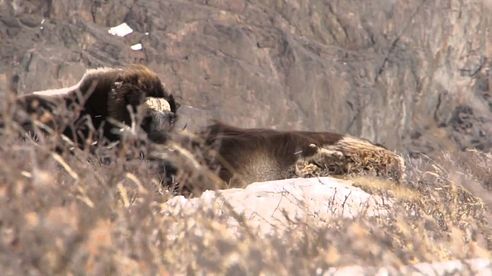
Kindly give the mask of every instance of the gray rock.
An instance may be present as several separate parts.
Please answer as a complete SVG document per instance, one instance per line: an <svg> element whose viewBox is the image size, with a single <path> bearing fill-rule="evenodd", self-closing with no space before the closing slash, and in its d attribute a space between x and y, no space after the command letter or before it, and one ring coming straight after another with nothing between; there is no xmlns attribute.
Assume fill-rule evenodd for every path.
<svg viewBox="0 0 492 276"><path fill-rule="evenodd" d="M22 1L6 0L0 3L0 75L8 75L1 86L21 93L73 84L87 67L112 66L138 62L147 64L156 71L171 91L175 93L184 105L191 106L206 113L206 118L216 118L242 127L271 127L285 129L330 130L364 137L392 148L428 152L474 147L489 151L492 145L492 106L490 97L491 37L490 1L474 0L464 2L455 0L417 1L296 1L140 1L126 0L104 1L71 0L51 1ZM109 35L107 29L126 21L135 31L124 38ZM469 109L465 125L461 124L463 107ZM142 43L142 51L131 50L130 45Z"/></svg>
<svg viewBox="0 0 492 276"><path fill-rule="evenodd" d="M163 206L164 213L173 217L180 217L184 215L192 215L197 212L211 212L217 215L229 214L229 206L236 213L243 216L250 228L264 235L269 235L287 230L292 223L309 221L316 225L332 218L353 218L359 216L384 216L391 205L391 200L368 194L359 188L351 186L351 182L328 177L320 178L301 178L253 183L242 189L238 188L215 191L207 191L197 198L188 199L182 196L178 196L171 199ZM227 221L229 227L240 227L236 219L232 217Z"/></svg>

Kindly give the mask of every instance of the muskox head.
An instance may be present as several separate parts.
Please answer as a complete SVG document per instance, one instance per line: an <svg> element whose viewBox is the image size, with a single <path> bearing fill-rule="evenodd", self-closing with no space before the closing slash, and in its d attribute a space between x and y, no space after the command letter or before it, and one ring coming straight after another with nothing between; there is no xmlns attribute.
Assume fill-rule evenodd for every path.
<svg viewBox="0 0 492 276"><path fill-rule="evenodd" d="M142 104L143 112L143 117L141 125L142 129L147 133L149 139L154 142L164 142L166 136L168 132L172 130L175 124L176 120L176 109L170 104L174 102L171 95L171 103L169 101L163 98L150 97L146 97L143 106Z"/></svg>

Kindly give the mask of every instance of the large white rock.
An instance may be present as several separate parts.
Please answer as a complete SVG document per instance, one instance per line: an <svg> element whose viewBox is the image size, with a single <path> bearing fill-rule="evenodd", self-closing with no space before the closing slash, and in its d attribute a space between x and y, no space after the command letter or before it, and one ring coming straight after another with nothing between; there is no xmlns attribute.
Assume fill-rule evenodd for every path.
<svg viewBox="0 0 492 276"><path fill-rule="evenodd" d="M295 223L309 221L309 226L318 223L325 223L331 218L352 218L358 216L382 216L386 215L392 203L388 198L383 199L379 196L367 193L359 188L352 186L350 181L343 180L327 177L321 178L302 178L254 183L243 189L232 189L204 192L200 197L190 199L180 196L174 197L162 206L163 214L175 216L179 221L181 217L195 217L196 213L201 212L207 215L225 215L227 224L231 233L240 232L233 230L237 227L244 227L242 223L246 223L252 230L264 235L273 235L286 230ZM490 260L477 258L465 260L454 260L432 263L421 263L405 266L396 267L388 266L361 266L357 265L338 267L333 267L327 270L318 269L316 275L485 275L492 275L492 264ZM231 209L235 212L244 216L244 222L239 222L237 218L229 215ZM176 236L180 235L180 227L169 232ZM196 234L200 235L200 229L192 227Z"/></svg>
<svg viewBox="0 0 492 276"><path fill-rule="evenodd" d="M350 181L326 177L320 178L300 178L254 183L243 189L232 189L204 192L199 198L187 199L181 196L175 197L167 202L163 211L172 215L191 215L198 211L212 211L219 215L232 210L237 213L244 216L245 220L252 229L264 234L271 234L275 231L287 229L293 222L322 222L334 217L352 218L359 215L372 216L378 216L386 214L387 207L391 202L365 192L359 188L352 186ZM231 218L228 222L232 228L238 226L237 219Z"/></svg>

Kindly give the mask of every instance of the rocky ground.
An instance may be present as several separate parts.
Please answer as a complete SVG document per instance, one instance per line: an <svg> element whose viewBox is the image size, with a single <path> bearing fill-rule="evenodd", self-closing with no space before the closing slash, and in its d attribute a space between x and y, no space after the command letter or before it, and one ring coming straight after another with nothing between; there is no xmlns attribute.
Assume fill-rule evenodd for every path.
<svg viewBox="0 0 492 276"><path fill-rule="evenodd" d="M15 133L3 131L0 151L0 270L7 275L30 274L165 274L169 273L270 274L396 273L424 272L473 274L491 269L492 233L486 221L491 221L491 190L492 103L491 88L492 46L492 4L490 0L348 1L244 1L238 0L180 1L0 0L0 101L14 94L75 84L87 68L143 63L151 67L182 104L180 126L195 130L214 118L239 126L286 129L329 130L361 136L402 152L407 161L409 182L404 186L370 178L288 180L270 183L256 183L244 189L206 192L195 199L175 197L162 187L151 166L139 160L119 161L103 165L85 151L62 155L49 150L51 141L20 141ZM109 30L125 22L133 31L121 37Z"/></svg>

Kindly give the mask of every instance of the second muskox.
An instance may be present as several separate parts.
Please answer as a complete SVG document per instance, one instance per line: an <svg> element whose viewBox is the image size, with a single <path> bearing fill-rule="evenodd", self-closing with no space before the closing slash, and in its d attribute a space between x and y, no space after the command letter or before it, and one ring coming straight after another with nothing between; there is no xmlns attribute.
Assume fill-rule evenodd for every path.
<svg viewBox="0 0 492 276"><path fill-rule="evenodd" d="M204 133L205 144L214 149L212 164L218 167L219 176L225 181L227 186L238 187L254 182L299 177L339 176L350 175L368 175L384 177L399 182L405 181L405 167L403 159L396 153L366 140L336 133L326 132L292 131L280 131L269 129L246 129L233 127L218 122L209 126Z"/></svg>

